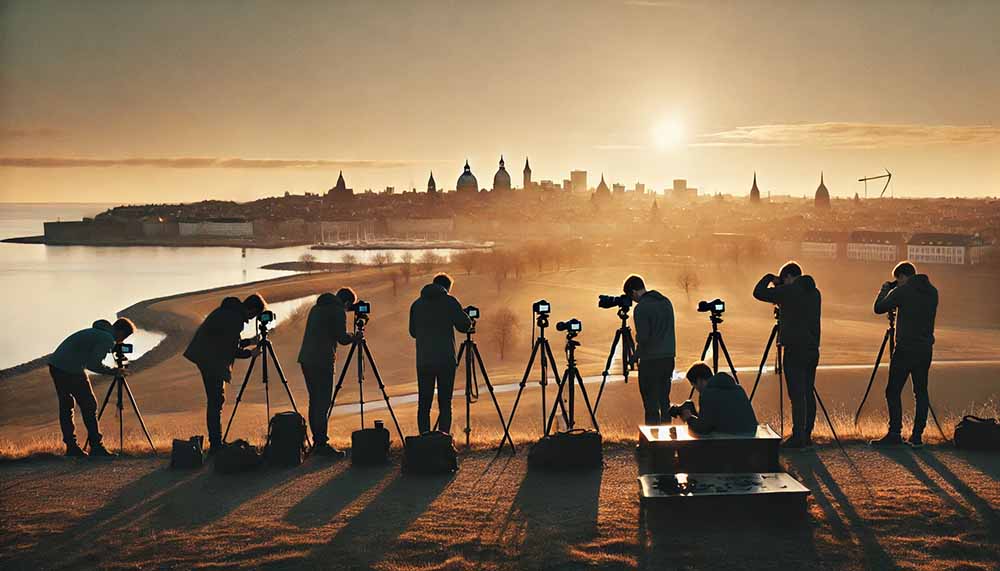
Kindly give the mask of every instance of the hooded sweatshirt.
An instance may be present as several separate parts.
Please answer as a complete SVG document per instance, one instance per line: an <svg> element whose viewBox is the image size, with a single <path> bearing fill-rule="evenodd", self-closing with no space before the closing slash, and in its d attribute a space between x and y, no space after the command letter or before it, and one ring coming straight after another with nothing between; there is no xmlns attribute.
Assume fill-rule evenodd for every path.
<svg viewBox="0 0 1000 571"><path fill-rule="evenodd" d="M897 309L897 322L895 339L896 347L906 349L930 350L934 343L934 332L936 313L938 302L938 292L925 274L917 274L909 279L906 284L894 288L882 287L874 303L874 313L883 315L894 309Z"/></svg>
<svg viewBox="0 0 1000 571"><path fill-rule="evenodd" d="M245 358L251 356L251 351L240 347L241 334L248 315L243 303L237 297L225 297L218 308L210 313L195 333L184 354L186 358L201 368L213 371L228 380L231 374L231 369L235 358Z"/></svg>
<svg viewBox="0 0 1000 571"><path fill-rule="evenodd" d="M715 431L726 433L738 433L755 432L758 424L754 411L743 388L737 384L729 374L722 371L711 378L699 398L699 413L688 420L688 427L696 433L705 434Z"/></svg>
<svg viewBox="0 0 1000 571"><path fill-rule="evenodd" d="M644 359L651 360L655 359L674 358L676 353L675 328L674 312L671 301L656 290L649 290L639 300L634 311L634 321L636 332L636 353L640 360Z"/></svg>
<svg viewBox="0 0 1000 571"><path fill-rule="evenodd" d="M75 332L64 340L49 357L48 363L63 372L73 374L85 374L85 368L100 374L111 375L115 373L115 368L104 365L103 361L115 344L115 339L112 324L106 320L98 320L89 328Z"/></svg>
<svg viewBox="0 0 1000 571"><path fill-rule="evenodd" d="M454 331L468 332L472 324L471 320L463 310L458 300L449 294L444 287L433 283L423 286L419 298L412 303L410 310L409 333L416 341L416 360L418 368L441 366L456 366Z"/></svg>
<svg viewBox="0 0 1000 571"><path fill-rule="evenodd" d="M346 331L346 313L343 301L331 293L323 293L317 300L315 305L309 312L298 360L302 365L313 368L332 369L334 362L337 342L344 345L352 343L353 337Z"/></svg>
<svg viewBox="0 0 1000 571"><path fill-rule="evenodd" d="M779 341L785 347L794 350L817 350L820 344L821 296L813 278L808 275L802 275L790 284L768 287L770 282L766 276L756 285L753 294L756 299L778 305L780 309L779 328Z"/></svg>

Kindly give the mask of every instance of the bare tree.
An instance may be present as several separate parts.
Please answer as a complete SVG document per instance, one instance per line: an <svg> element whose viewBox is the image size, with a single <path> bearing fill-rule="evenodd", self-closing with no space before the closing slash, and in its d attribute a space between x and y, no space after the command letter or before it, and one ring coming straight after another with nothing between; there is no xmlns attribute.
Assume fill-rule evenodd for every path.
<svg viewBox="0 0 1000 571"><path fill-rule="evenodd" d="M353 254L344 254L342 257L342 263L347 271L350 272L358 262L357 257Z"/></svg>
<svg viewBox="0 0 1000 571"><path fill-rule="evenodd" d="M538 273L543 272L544 263L547 261L548 253L544 244L539 242L532 242L525 245L522 250L523 256L526 262L534 265Z"/></svg>
<svg viewBox="0 0 1000 571"><path fill-rule="evenodd" d="M389 278L392 285L392 289L394 297L398 295L398 290L400 282L402 279L402 272L393 270L389 274Z"/></svg>
<svg viewBox="0 0 1000 571"><path fill-rule="evenodd" d="M314 271L316 264L316 256L310 252L304 252L299 258L299 262L302 263L306 270L307 271Z"/></svg>
<svg viewBox="0 0 1000 571"><path fill-rule="evenodd" d="M697 289L699 287L700 283L698 275L692 268L685 266L677 276L677 284L685 293L688 298L690 298L690 292Z"/></svg>
<svg viewBox="0 0 1000 571"><path fill-rule="evenodd" d="M498 293L501 291L503 284L507 279L510 272L510 261L507 253L499 250L494 250L490 255L487 264Z"/></svg>
<svg viewBox="0 0 1000 571"><path fill-rule="evenodd" d="M490 319L491 327L490 334L491 340L495 343L501 360L504 360L507 349L512 345L514 337L520 325L518 316L509 308L503 307Z"/></svg>
<svg viewBox="0 0 1000 571"><path fill-rule="evenodd" d="M453 261L463 269L467 275L472 273L472 271L477 269L480 263L480 253L472 250L465 250L453 256Z"/></svg>
<svg viewBox="0 0 1000 571"><path fill-rule="evenodd" d="M387 264L391 264L395 263L396 259L394 254L391 252L385 252L385 260Z"/></svg>
<svg viewBox="0 0 1000 571"><path fill-rule="evenodd" d="M427 249L420 257L418 261L419 268L422 273L430 273L438 265L442 264L442 257Z"/></svg>
<svg viewBox="0 0 1000 571"><path fill-rule="evenodd" d="M386 253L382 252L378 252L373 256L372 260L375 266L379 268L380 270L384 268L389 261Z"/></svg>
<svg viewBox="0 0 1000 571"><path fill-rule="evenodd" d="M413 258L413 254L410 252L405 252L401 258L401 266L400 270L402 275L407 283L409 283L412 274Z"/></svg>

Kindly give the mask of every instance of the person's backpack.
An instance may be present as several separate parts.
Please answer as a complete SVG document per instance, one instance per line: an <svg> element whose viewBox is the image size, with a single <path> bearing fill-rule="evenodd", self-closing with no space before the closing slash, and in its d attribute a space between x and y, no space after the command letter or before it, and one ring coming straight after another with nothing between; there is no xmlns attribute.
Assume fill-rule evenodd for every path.
<svg viewBox="0 0 1000 571"><path fill-rule="evenodd" d="M245 440L240 439L233 442L224 444L215 455L214 466L216 471L223 474L231 474L252 471L259 467L261 463L261 457L257 448Z"/></svg>
<svg viewBox="0 0 1000 571"><path fill-rule="evenodd" d="M970 415L966 415L957 425L954 434L954 441L957 448L971 450L1000 450L1000 422L996 419L986 419Z"/></svg>
<svg viewBox="0 0 1000 571"><path fill-rule="evenodd" d="M203 445L203 435L194 436L187 440L173 439L170 463L170 467L174 469L188 469L201 468L204 462Z"/></svg>
<svg viewBox="0 0 1000 571"><path fill-rule="evenodd" d="M359 430L352 433L352 439L351 458L352 464L365 465L383 464L389 461L390 434L381 421L375 421L375 427Z"/></svg>
<svg viewBox="0 0 1000 571"><path fill-rule="evenodd" d="M440 431L432 431L416 436L407 436L405 440L402 470L407 473L424 474L439 474L453 472L458 469L457 454L451 435Z"/></svg>
<svg viewBox="0 0 1000 571"><path fill-rule="evenodd" d="M274 414L269 423L267 442L263 454L270 464L281 466L292 467L300 465L304 458L306 451L306 423L304 419L298 412L290 411Z"/></svg>
<svg viewBox="0 0 1000 571"><path fill-rule="evenodd" d="M598 431L580 429L574 429L566 432L559 432L544 437L534 444L529 451L528 460L529 467L546 470L566 470L589 469L601 467L603 463L602 437Z"/></svg>

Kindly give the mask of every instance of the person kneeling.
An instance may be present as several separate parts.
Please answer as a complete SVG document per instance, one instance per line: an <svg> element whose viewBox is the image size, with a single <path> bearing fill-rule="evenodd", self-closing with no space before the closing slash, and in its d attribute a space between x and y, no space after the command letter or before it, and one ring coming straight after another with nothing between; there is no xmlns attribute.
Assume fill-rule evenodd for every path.
<svg viewBox="0 0 1000 571"><path fill-rule="evenodd" d="M690 430L695 433L706 434L713 432L736 433L756 432L758 424L754 411L744 390L730 375L724 372L713 374L711 367L703 362L696 362L688 370L686 376L688 380L699 393L699 410L694 412L693 405L687 406L681 405L680 415L687 423Z"/></svg>

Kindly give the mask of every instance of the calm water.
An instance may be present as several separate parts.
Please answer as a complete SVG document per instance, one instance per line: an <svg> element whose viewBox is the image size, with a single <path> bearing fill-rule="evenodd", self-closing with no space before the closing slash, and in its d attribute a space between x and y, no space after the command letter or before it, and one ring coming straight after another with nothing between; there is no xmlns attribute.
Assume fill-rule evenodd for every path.
<svg viewBox="0 0 1000 571"><path fill-rule="evenodd" d="M51 352L69 332L88 326L97 318L113 319L116 312L144 299L283 276L294 272L259 269L265 264L295 260L309 248L304 246L270 250L248 249L244 259L239 248L221 247L202 248L51 246L0 243L0 289L5 295L4 326L0 328L0 368L12 366ZM108 207L104 205L0 204L0 238L42 234L44 220L71 220L94 215ZM376 252L360 251L312 251L318 261L338 262L345 253L353 253L363 263ZM153 346L162 338L153 332L144 332L133 339L137 355ZM442 255L450 255L452 250L433 250ZM389 251L399 257L403 251Z"/></svg>

